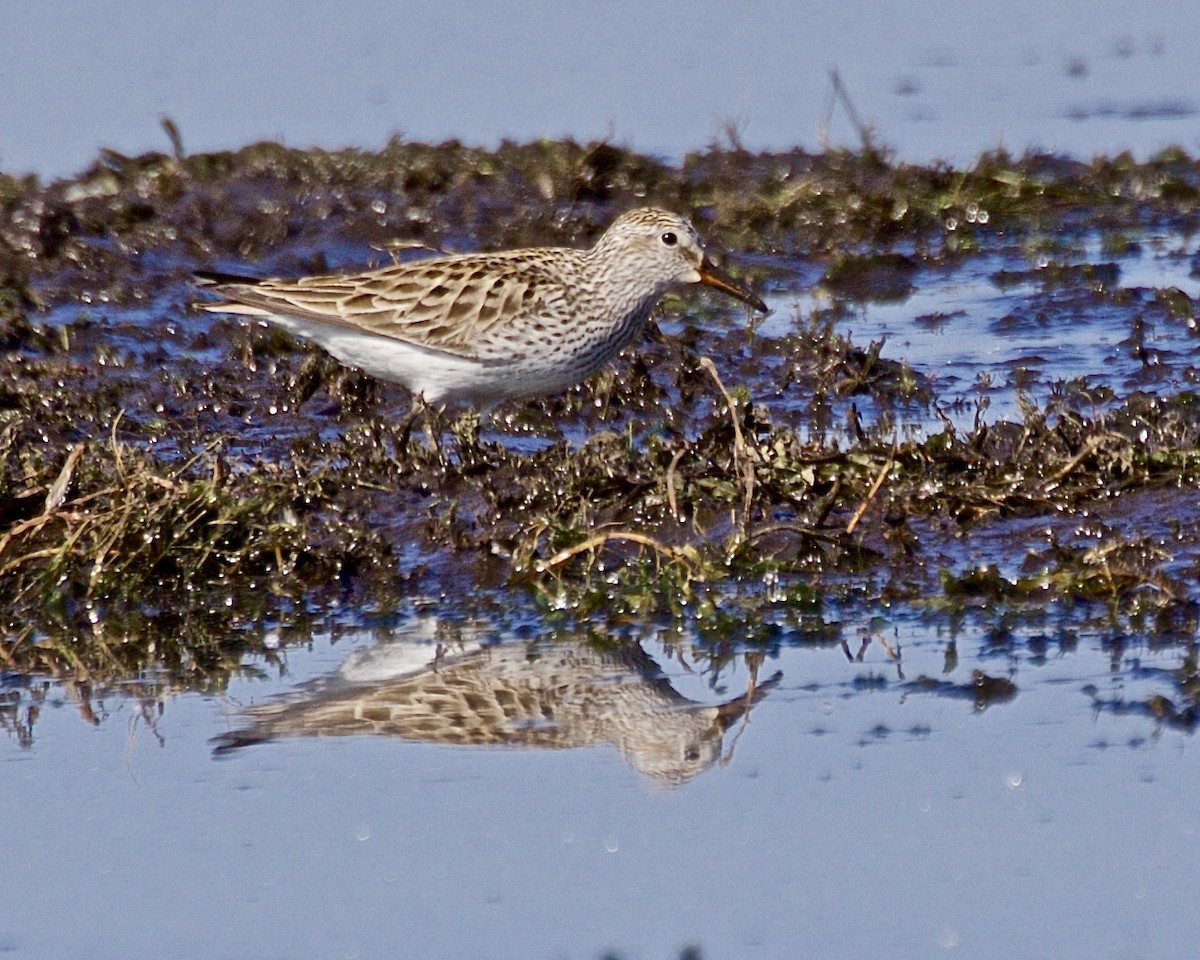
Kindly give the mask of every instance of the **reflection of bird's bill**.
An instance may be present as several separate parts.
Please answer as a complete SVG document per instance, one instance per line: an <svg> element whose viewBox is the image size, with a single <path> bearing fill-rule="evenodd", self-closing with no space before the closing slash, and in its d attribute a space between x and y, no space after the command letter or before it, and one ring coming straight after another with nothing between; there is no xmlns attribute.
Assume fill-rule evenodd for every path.
<svg viewBox="0 0 1200 960"><path fill-rule="evenodd" d="M698 268L699 283L721 291L747 304L757 311L765 313L768 309L764 301L734 281L731 277L718 267L706 256Z"/></svg>
<svg viewBox="0 0 1200 960"><path fill-rule="evenodd" d="M783 676L782 671L778 671L764 682L759 683L752 672L747 692L741 696L717 706L717 718L722 730L727 730L737 721L747 714L752 706L756 704L774 687L778 685Z"/></svg>

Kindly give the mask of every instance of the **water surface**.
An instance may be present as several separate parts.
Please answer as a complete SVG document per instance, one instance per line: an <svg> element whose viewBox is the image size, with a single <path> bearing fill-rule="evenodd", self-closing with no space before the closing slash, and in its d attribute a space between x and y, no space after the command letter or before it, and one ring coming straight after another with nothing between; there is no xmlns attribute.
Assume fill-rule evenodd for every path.
<svg viewBox="0 0 1200 960"><path fill-rule="evenodd" d="M1143 157L1169 144L1200 149L1195 122L1200 106L1200 8L1188 0L1149 0L1139 4L1069 0L1050 7L1028 0L947 0L882 7L873 0L823 0L800 7L780 0L759 0L738 9L718 4L616 2L598 10L526 0L503 4L401 4L369 0L333 11L317 2L208 3L104 0L84 7L55 0L38 4L0 3L10 54L0 65L0 169L63 177L88 165L102 146L128 153L169 148L158 118L174 117L190 151L227 149L262 139L280 139L294 146L379 148L393 134L430 142L452 137L483 144L543 137L610 138L639 150L677 158L733 131L751 149L861 145L854 121L833 96L829 71L838 69L859 116L906 159L969 162L982 150L1035 148L1087 156L1130 150Z"/></svg>
<svg viewBox="0 0 1200 960"><path fill-rule="evenodd" d="M1200 929L1190 904L1189 866L1200 851L1192 802L1200 780L1191 737L1147 719L1093 707L1114 694L1132 700L1157 666L1170 668L1173 655L1135 646L1115 658L1095 635L1045 646L1024 630L1002 651L978 624L946 632L895 619L878 638L855 663L836 642L810 643L802 630L769 651L758 676L782 670L780 683L726 733L719 760L673 788L637 769L611 743L557 749L456 746L383 736L281 738L214 759L212 738L244 724L239 711L333 671L351 653L415 635L428 644L430 620L421 617L387 635L313 636L311 647L286 651L287 677L233 683L227 696L176 695L148 713L118 694L105 697L95 726L83 722L65 690L50 690L30 748L0 747L5 862L20 875L0 915L0 943L15 957L348 957L389 955L479 957L673 957L692 945L705 957L862 956L1186 956ZM680 696L711 706L745 692L749 669L739 659L714 678L687 643L642 637L640 645ZM970 664L1014 681L1019 692L986 705L970 695ZM860 624L846 624L839 634L857 654ZM528 642L497 636L491 642L520 649ZM951 641L962 666L946 673Z"/></svg>

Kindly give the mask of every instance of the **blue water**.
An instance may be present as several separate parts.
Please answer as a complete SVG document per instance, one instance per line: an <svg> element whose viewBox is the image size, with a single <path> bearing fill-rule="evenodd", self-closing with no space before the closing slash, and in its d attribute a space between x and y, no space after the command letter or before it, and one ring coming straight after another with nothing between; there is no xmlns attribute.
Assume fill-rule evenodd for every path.
<svg viewBox="0 0 1200 960"><path fill-rule="evenodd" d="M884 342L880 357L907 365L932 383L943 415L958 428L970 430L982 400L984 421L1022 420L1019 397L1044 406L1054 390L1069 381L1087 387L1110 387L1121 397L1139 389L1165 393L1193 388L1200 352L1194 318L1166 317L1153 308L1154 291L1174 289L1200 301L1200 276L1195 269L1196 244L1193 238L1157 235L1118 255L1101 249L1098 238L1087 239L1076 251L1044 256L1011 251L974 256L959 263L916 272L911 294L895 300L858 302L836 327L862 349L875 340ZM820 284L767 297L772 312L756 329L757 336L778 340L801 328L814 313L830 306L834 299ZM1132 299L1089 297L1079 284L1065 291L1041 283L1038 270L1048 265L1112 267L1116 277L1109 290L1132 291ZM923 406L899 412L900 427L919 436L942 430L942 420ZM1137 317L1143 321L1146 358L1134 352L1130 326ZM1016 281L1003 280L1004 273L1020 276ZM863 398L851 398L863 408Z"/></svg>
<svg viewBox="0 0 1200 960"><path fill-rule="evenodd" d="M1115 662L1096 636L1036 652L1021 641L1000 658L979 628L966 625L954 637L963 667L944 675L949 635L897 620L884 630L899 666L876 640L855 663L837 646L782 646L759 670L784 676L722 744L725 758L682 786L664 787L632 768L612 745L555 750L454 747L380 737L280 739L213 760L209 738L243 724L239 711L333 668L349 653L379 640L362 634L286 651L287 679L234 682L227 696L172 695L147 713L119 695L105 698L98 725L86 724L61 690L42 711L31 749L0 743L1 844L10 884L0 915L0 946L13 957L464 957L523 958L674 957L691 944L706 958L970 956L974 958L1188 956L1200 933L1189 880L1200 846L1193 809L1200 771L1192 738L1143 718L1093 711L1093 695L1135 698L1153 686L1145 677L1173 656L1134 646ZM745 665L727 666L713 691L703 662L646 639L644 646L682 696L713 704L744 690ZM978 711L969 697L935 695L908 683L920 677L966 683L969 662L1017 682L1016 698ZM843 630L857 652L857 624Z"/></svg>
<svg viewBox="0 0 1200 960"><path fill-rule="evenodd" d="M750 149L860 145L847 109L833 104L830 70L838 70L863 122L905 159L968 162L982 150L1040 148L1087 157L1129 149L1142 156L1171 143L1200 150L1196 121L1200 105L1200 8L1191 0L1066 0L1050 6L1030 0L930 0L921 4L880 4L875 0L755 1L742 7L668 0L654 4L618 0L599 9L531 0L504 3L413 4L366 0L333 8L313 0L189 3L184 0L100 0L84 5L47 0L1 4L7 53L0 64L0 170L65 176L91 163L100 145L126 152L170 149L158 119L173 117L189 150L227 149L260 139L279 139L294 146L379 148L392 134L423 141L455 137L482 144L547 137L604 138L674 158L723 138L730 127Z"/></svg>

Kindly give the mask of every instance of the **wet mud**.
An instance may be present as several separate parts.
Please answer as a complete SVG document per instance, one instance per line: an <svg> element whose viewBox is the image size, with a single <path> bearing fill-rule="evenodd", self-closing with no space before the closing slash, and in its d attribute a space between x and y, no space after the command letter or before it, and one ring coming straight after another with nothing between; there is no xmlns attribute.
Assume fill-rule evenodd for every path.
<svg viewBox="0 0 1200 960"><path fill-rule="evenodd" d="M969 169L896 165L880 152L758 155L715 149L671 165L605 144L508 144L495 151L395 142L379 153L294 151L268 142L223 155L104 156L79 178L50 184L0 175L0 585L5 623L0 643L0 717L23 738L30 736L42 678L73 683L86 716L99 692L117 683L156 704L174 688L220 689L254 652L270 663L267 632L304 638L316 622L359 621L419 608L513 624L572 624L619 635L630 624L689 631L714 661L786 642L829 644L879 613L947 624L982 623L1014 651L1083 635L1178 652L1152 696L1098 707L1144 713L1189 731L1195 723L1200 402L1194 349L1160 349L1154 330L1194 336L1196 301L1181 288L1126 286L1116 262L1155 238L1170 237L1199 272L1200 162L1174 150L1149 161L986 155ZM649 201L689 215L729 268L773 303L770 334L721 299L688 290L663 302L648 333L609 370L561 396L504 405L491 420L430 414L422 429L402 430L410 398L275 330L201 313L189 276L199 268L285 275L358 268L430 250L588 244L620 210ZM993 322L1008 335L1097 316L1118 338L1127 376L1062 378L1032 354L982 372L974 390L948 392L944 372L852 333L863 304L902 304L923 286L989 262L993 288L1022 291ZM1009 679L969 665L918 690L1002 704ZM1021 397L1013 416L989 413L987 380L1006 379ZM956 323L955 303L911 319L929 330ZM787 305L816 288L823 298L807 308Z"/></svg>

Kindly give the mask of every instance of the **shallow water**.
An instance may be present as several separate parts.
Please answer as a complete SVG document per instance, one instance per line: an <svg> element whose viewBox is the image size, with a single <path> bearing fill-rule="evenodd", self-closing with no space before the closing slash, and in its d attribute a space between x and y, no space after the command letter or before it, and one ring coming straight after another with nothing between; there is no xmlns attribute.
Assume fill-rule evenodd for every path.
<svg viewBox="0 0 1200 960"><path fill-rule="evenodd" d="M105 691L65 687L40 678L0 675L0 717L13 735L0 746L0 850L14 877L0 914L0 949L17 957L354 957L358 956L675 957L693 946L701 957L1186 956L1200 931L1189 897L1198 842L1192 798L1200 785L1190 718L1152 709L1191 681L1195 628L1094 605L1019 601L890 606L874 585L861 605L816 596L801 577L745 586L749 601L725 605L717 621L636 625L615 636L575 636L554 613L509 595L463 596L451 575L443 596L424 599L372 631L362 610L309 637L282 633L268 663L253 658L224 694L168 693L170 678L147 676ZM1200 298L1194 237L1141 236L1114 253L1096 236L1042 253L1001 247L932 269L917 264L903 297L852 301L808 286L812 264L784 264L767 297L774 311L752 336L781 345L816 314L837 308L837 330L932 379L946 418L965 428L980 413L989 424L1019 415L1019 392L1042 404L1068 380L1092 390L1179 392L1195 382L1195 325L1156 306L1156 290L1174 288ZM70 303L41 318L50 325L90 322L70 334L74 351L161 352L164 365L204 364L218 356L178 280L137 304ZM991 565L1012 579L1052 537L1046 517L982 524L942 547L949 570ZM1171 522L1196 523L1192 492L1147 490L1105 507L1105 523L1130 525L1169 549ZM695 348L726 363L754 364L772 350L720 353L722 345L747 342L740 313L706 314ZM871 409L863 397L839 397L837 415L859 402L865 419L895 415L901 429L921 436L943 428L923 406ZM239 440L249 452L278 428L251 404ZM1059 521L1057 535L1099 544L1098 520L1085 513ZM806 397L754 392L766 376L739 382L783 418ZM1054 271L1093 267L1103 283L1058 282ZM1192 559L1183 550L1175 572L1195 595ZM499 701L511 705L503 724L474 722ZM353 262L360 250L333 249L335 262ZM360 717L372 717L380 734L363 733ZM405 571L429 558L402 555Z"/></svg>
<svg viewBox="0 0 1200 960"><path fill-rule="evenodd" d="M1137 250L1118 257L1103 253L1094 242L1074 256L1059 258L976 257L951 273L914 278L914 294L897 301L861 304L856 318L839 326L860 343L885 340L881 356L906 363L932 378L943 414L959 428L970 428L979 399L986 398L985 420L1020 420L1019 395L1041 406L1055 388L1069 382L1083 388L1110 387L1121 397L1138 388L1161 393L1193 385L1200 344L1194 318L1146 317L1156 290L1178 289L1194 299L1200 297L1200 280L1179 239L1149 238ZM1126 302L1114 302L1112 297L1080 295L1079 288L1062 290L1038 277L1052 263L1068 268L1091 265L1115 271L1111 288L1132 293ZM936 420L901 418L904 425L925 432L941 428ZM811 298L797 303L801 314L821 302ZM1141 323L1142 339L1134 342L1134 330ZM1003 280L1006 271L1018 279Z"/></svg>
<svg viewBox="0 0 1200 960"><path fill-rule="evenodd" d="M7 813L3 847L13 881L0 916L0 945L14 957L359 957L383 955L489 957L674 957L691 945L704 957L863 956L1186 956L1200 933L1187 878L1200 846L1192 801L1200 780L1192 738L1143 718L1093 708L1094 699L1137 696L1157 667L1171 668L1173 655L1135 646L1116 656L1095 635L1037 642L1040 631L1021 631L1003 651L980 623L938 630L898 616L854 663L835 640L859 652L858 624L835 627L814 646L799 629L768 652L757 677L783 676L725 735L717 762L674 788L636 770L612 744L516 750L391 737L281 737L214 760L212 737L245 726L241 711L331 672L353 652L407 640L431 654L435 620L418 616L389 634L321 635L284 653L287 677L235 681L224 698L183 693L146 712L117 693L106 698L96 725L84 724L64 690L50 690L29 749L0 745L0 802ZM726 665L716 684L686 636L640 642L678 695L712 706L745 692L750 675L744 661ZM630 739L649 742L679 714L660 714L662 698L635 696ZM981 706L970 694L972 666L1015 683L1017 692ZM630 674L607 680L608 694L626 698L649 680ZM491 651L526 652L528 642L484 629ZM601 703L606 691L584 663L572 677ZM482 681L496 689L514 680L512 663ZM946 673L951 642L959 665Z"/></svg>

